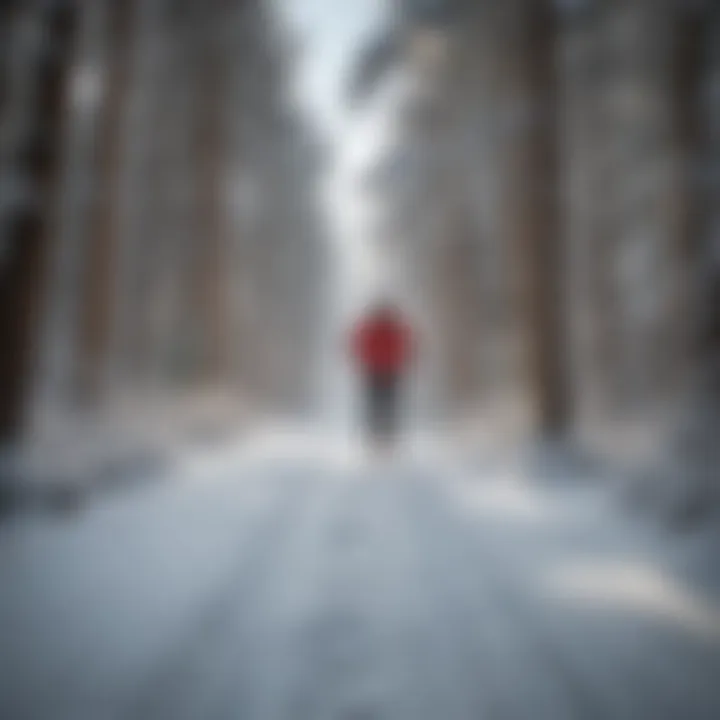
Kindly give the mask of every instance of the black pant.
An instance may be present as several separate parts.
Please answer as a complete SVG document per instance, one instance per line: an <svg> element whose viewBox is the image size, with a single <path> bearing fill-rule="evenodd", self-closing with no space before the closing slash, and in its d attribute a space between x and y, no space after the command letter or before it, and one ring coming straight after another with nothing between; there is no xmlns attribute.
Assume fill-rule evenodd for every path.
<svg viewBox="0 0 720 720"><path fill-rule="evenodd" d="M366 419L367 431L374 437L392 438L396 434L398 415L398 401L400 380L397 373L369 373L366 377Z"/></svg>

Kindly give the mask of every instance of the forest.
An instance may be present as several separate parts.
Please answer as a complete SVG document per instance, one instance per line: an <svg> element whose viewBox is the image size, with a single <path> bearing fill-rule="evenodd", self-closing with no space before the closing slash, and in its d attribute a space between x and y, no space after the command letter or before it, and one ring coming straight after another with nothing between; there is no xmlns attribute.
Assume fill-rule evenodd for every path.
<svg viewBox="0 0 720 720"><path fill-rule="evenodd" d="M405 302L423 316L431 362L419 382L433 388L429 416L483 422L513 436L581 447L633 471L632 491L676 516L693 515L717 504L720 371L720 14L714 1L594 0L479 2L406 0L388 4L385 17L349 64L341 100L349 113L362 114L387 85L399 84L380 105L395 135L363 171L355 189L380 219L364 239ZM144 415L151 427L222 425L243 417L289 412L308 418L318 411L328 364L343 362L329 353L330 308L342 302L333 249L335 232L317 187L333 173L333 143L292 99L294 68L301 64L304 44L279 22L277 4L251 0L3 1L0 12L0 248L0 431L12 469L19 445L55 464L55 447L102 444Z"/></svg>

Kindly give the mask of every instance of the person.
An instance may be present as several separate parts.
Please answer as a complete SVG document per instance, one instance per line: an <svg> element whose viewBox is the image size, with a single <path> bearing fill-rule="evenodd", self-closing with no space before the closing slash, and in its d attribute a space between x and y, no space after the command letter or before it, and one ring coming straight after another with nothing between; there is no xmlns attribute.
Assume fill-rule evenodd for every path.
<svg viewBox="0 0 720 720"><path fill-rule="evenodd" d="M365 400L365 428L372 442L377 446L387 448L395 442L398 426L401 385L413 357L415 341L413 330L401 311L391 302L383 300L376 303L355 323L351 333L351 350L362 377Z"/></svg>

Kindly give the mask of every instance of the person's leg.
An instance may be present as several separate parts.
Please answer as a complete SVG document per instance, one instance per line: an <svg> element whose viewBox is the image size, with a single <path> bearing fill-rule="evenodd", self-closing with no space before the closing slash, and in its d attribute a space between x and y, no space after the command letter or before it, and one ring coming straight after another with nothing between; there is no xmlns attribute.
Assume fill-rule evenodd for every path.
<svg viewBox="0 0 720 720"><path fill-rule="evenodd" d="M370 442L375 442L379 432L380 418L381 396L381 387L377 375L370 372L365 376L365 417L364 421L366 438Z"/></svg>
<svg viewBox="0 0 720 720"><path fill-rule="evenodd" d="M396 434L397 412L397 377L393 374L384 374L382 375L373 375L370 381L369 396L369 431L372 441L381 448L387 448L391 446Z"/></svg>

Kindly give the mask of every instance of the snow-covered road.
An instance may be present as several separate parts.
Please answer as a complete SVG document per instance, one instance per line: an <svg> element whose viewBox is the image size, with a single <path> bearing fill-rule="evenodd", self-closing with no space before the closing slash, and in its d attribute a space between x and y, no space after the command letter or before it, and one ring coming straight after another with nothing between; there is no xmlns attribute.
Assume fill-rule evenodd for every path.
<svg viewBox="0 0 720 720"><path fill-rule="evenodd" d="M720 593L709 575L712 539L671 538L620 513L608 496L587 486L541 487L510 466L483 474L462 471L440 458L364 464L326 452L303 452L291 448L283 454L234 452L183 459L167 480L99 500L74 517L21 517L0 526L0 719L5 720L384 720L526 719L531 720L718 720L720 714Z"/></svg>

